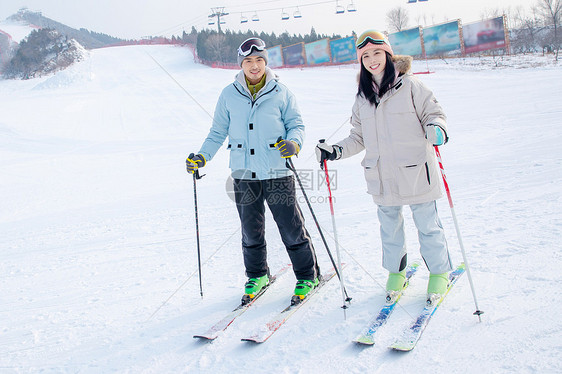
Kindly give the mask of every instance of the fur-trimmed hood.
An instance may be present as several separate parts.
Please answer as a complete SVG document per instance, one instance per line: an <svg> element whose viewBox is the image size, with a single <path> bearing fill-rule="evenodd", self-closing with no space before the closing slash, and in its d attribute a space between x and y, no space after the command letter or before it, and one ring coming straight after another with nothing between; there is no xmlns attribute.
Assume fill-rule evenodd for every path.
<svg viewBox="0 0 562 374"><path fill-rule="evenodd" d="M396 71L401 75L408 73L411 69L413 59L411 56L405 55L395 55L391 57L394 63Z"/></svg>

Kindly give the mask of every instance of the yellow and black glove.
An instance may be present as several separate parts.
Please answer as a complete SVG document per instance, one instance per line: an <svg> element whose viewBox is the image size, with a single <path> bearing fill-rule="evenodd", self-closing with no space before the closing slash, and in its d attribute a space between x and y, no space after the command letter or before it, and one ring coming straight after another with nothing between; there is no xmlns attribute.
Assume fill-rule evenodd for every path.
<svg viewBox="0 0 562 374"><path fill-rule="evenodd" d="M200 154L194 155L195 154L190 154L186 160L186 164L187 172L193 174L200 168L204 167L206 165L206 161L204 157Z"/></svg>
<svg viewBox="0 0 562 374"><path fill-rule="evenodd" d="M295 155L297 155L300 150L300 149L299 145L295 142L294 141L281 139L274 145L280 152L282 158L289 158Z"/></svg>

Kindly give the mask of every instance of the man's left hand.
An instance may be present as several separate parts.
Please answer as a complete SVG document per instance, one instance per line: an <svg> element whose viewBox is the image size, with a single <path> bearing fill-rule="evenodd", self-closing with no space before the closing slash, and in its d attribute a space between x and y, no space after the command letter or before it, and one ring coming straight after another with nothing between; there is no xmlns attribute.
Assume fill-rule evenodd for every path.
<svg viewBox="0 0 562 374"><path fill-rule="evenodd" d="M282 159L283 158L289 158L295 155L297 155L300 150L299 145L295 142L294 141L281 139L281 140L276 143L275 142L275 147L280 151Z"/></svg>

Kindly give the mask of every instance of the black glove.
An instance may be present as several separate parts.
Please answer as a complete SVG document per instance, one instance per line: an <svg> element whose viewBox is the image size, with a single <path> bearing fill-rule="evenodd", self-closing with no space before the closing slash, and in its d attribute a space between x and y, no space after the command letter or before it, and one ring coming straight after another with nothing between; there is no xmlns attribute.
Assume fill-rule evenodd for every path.
<svg viewBox="0 0 562 374"><path fill-rule="evenodd" d="M332 161L341 158L342 151L340 146L336 145L330 145L322 141L316 145L315 151L318 162L322 163L326 160Z"/></svg>
<svg viewBox="0 0 562 374"><path fill-rule="evenodd" d="M273 145L280 151L282 159L283 158L289 158L295 155L297 155L300 150L300 149L297 143L293 141L281 139L276 143Z"/></svg>
<svg viewBox="0 0 562 374"><path fill-rule="evenodd" d="M192 174L196 172L198 169L203 167L206 165L206 161L204 157L200 154L195 155L191 153L186 160L186 164L187 172Z"/></svg>

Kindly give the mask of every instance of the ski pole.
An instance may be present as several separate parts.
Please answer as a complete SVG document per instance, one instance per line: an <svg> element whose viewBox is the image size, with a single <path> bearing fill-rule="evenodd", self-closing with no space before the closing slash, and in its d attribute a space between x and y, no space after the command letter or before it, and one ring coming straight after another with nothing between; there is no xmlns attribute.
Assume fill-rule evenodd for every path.
<svg viewBox="0 0 562 374"><path fill-rule="evenodd" d="M340 267L340 273L341 275L340 280L342 295L343 302L344 316L345 318L345 310L347 307L346 302L349 302L351 300L346 299L344 290L345 288L343 270L342 264L340 256L338 236L337 235L335 216L330 181L327 165L327 161L324 159L323 164L326 178L326 182L329 194L329 199L331 214L334 237L336 248L336 253L338 264ZM323 138L320 142L324 142Z"/></svg>
<svg viewBox="0 0 562 374"><path fill-rule="evenodd" d="M198 170L196 169L193 174L193 181L194 199L195 215L196 233L197 245L198 265L198 269L200 289L200 292L202 299L203 297L202 280L201 263L200 242L199 231L198 210L197 199L197 194L196 181L204 176L200 175ZM190 159L194 157L193 152L189 156Z"/></svg>
<svg viewBox="0 0 562 374"><path fill-rule="evenodd" d="M484 312L479 309L477 299L473 282L463 243L457 219L455 212L453 203L449 187L443 165L440 153L438 146L434 146L435 152L437 156L438 161L449 203L458 239L466 269L475 305L476 310L473 314L478 316L480 323L481 321L481 316Z"/></svg>
<svg viewBox="0 0 562 374"><path fill-rule="evenodd" d="M287 160L287 165L294 173L310 211L312 216L320 235L336 273L341 282L342 278L338 269L338 267L332 255L317 219L304 188L292 161L290 157ZM346 301L351 301L351 299L348 295L344 287L344 292Z"/></svg>

